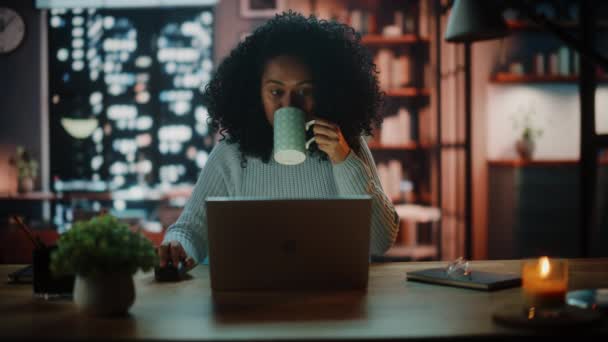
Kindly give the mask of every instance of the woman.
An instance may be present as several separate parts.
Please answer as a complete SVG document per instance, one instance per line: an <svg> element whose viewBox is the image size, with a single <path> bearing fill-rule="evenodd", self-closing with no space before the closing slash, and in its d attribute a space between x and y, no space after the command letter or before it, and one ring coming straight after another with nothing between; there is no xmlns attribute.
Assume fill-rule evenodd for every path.
<svg viewBox="0 0 608 342"><path fill-rule="evenodd" d="M394 242L398 229L399 220L392 204L382 190L373 159L362 135L371 135L372 126L379 126L382 120L380 109L382 95L378 87L375 68L368 53L360 44L360 37L348 26L334 22L320 21L313 17L306 17L290 11L276 16L241 42L221 64L205 89L204 97L212 128L219 131L223 138L213 149L200 175L192 194L177 222L168 228L159 251L161 268L170 260L175 265L182 260L188 267L207 257L207 229L204 200L210 196L259 196L288 198L307 197L331 197L366 193L372 196L372 220L370 250L373 255L382 255ZM293 166L280 165L271 158L273 147L273 117L276 110L285 106L297 107L316 120L313 129L315 140L309 156L303 163Z"/></svg>

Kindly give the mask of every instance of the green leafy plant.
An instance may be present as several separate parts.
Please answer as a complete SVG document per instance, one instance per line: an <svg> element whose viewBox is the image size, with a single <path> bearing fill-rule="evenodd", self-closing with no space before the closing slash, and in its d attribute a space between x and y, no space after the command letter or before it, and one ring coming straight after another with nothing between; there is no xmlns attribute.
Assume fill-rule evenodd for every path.
<svg viewBox="0 0 608 342"><path fill-rule="evenodd" d="M157 263L157 257L154 246L143 234L131 230L126 223L120 221L112 215L107 214L95 217L87 221L78 221L65 233L59 239L57 248L51 256L51 270L55 275L74 274L85 276L112 273L126 272L133 274L139 269L146 271L150 270Z"/></svg>
<svg viewBox="0 0 608 342"><path fill-rule="evenodd" d="M23 146L18 146L16 149L16 153L14 157L10 159L10 163L16 167L18 174L19 181L25 178L36 178L38 174L38 161L34 160Z"/></svg>
<svg viewBox="0 0 608 342"><path fill-rule="evenodd" d="M541 137L543 133L543 129L535 129L531 127L525 127L522 133L521 138L525 140L534 140Z"/></svg>
<svg viewBox="0 0 608 342"><path fill-rule="evenodd" d="M525 111L519 120L517 116L513 116L513 129L521 131L520 137L522 140L533 141L536 139L541 137L543 133L543 130L538 128L533 127L532 118L535 113L534 109L530 108L526 110L521 109Z"/></svg>

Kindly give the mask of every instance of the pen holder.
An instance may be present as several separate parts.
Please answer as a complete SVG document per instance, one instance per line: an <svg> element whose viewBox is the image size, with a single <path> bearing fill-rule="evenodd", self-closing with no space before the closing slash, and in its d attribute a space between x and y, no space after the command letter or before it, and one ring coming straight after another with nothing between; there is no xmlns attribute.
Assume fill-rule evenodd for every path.
<svg viewBox="0 0 608 342"><path fill-rule="evenodd" d="M33 292L35 297L40 298L49 299L54 298L71 297L73 292L74 282L75 277L72 275L55 277L50 270L50 259L51 254L58 246L49 246L34 249L33 254Z"/></svg>

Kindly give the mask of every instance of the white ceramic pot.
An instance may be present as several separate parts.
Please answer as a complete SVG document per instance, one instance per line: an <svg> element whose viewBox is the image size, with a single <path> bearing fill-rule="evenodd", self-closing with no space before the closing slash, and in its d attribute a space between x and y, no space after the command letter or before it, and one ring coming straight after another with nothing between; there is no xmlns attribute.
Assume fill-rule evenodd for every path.
<svg viewBox="0 0 608 342"><path fill-rule="evenodd" d="M126 314L134 302L135 298L135 289L132 275L128 273L113 273L85 277L77 275L75 279L74 294L74 301L79 310L89 314L100 316L107 316L122 315Z"/></svg>

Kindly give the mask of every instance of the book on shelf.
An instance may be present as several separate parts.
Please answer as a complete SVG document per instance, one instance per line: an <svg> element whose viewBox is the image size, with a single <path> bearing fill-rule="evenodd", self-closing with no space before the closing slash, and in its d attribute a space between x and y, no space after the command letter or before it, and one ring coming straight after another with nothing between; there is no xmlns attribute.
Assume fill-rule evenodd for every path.
<svg viewBox="0 0 608 342"><path fill-rule="evenodd" d="M362 32L361 28L362 28L361 18L362 14L360 10L352 10L350 13L349 20L348 24L357 32Z"/></svg>
<svg viewBox="0 0 608 342"><path fill-rule="evenodd" d="M364 10L357 9L353 9L348 16L348 24L357 32L363 35L368 34L375 33L377 29L376 26L376 15L372 12Z"/></svg>
<svg viewBox="0 0 608 342"><path fill-rule="evenodd" d="M473 270L469 275L460 275L456 276L448 275L445 268L430 268L405 273L408 281L415 281L439 285L458 287L487 291L491 291L508 288L516 287L521 285L521 276L513 273L505 273L482 271Z"/></svg>
<svg viewBox="0 0 608 342"><path fill-rule="evenodd" d="M386 194L391 198L399 198L401 194L401 188L400 188L403 177L403 172L401 163L397 160L390 160L387 162L381 162L377 164L377 171L380 182L383 189Z"/></svg>
<svg viewBox="0 0 608 342"><path fill-rule="evenodd" d="M379 85L382 90L390 89L391 85L391 70L392 62L394 58L394 54L392 50L384 48L381 48L377 53L374 59L374 63L375 63L379 71L378 80L379 78Z"/></svg>
<svg viewBox="0 0 608 342"><path fill-rule="evenodd" d="M410 67L410 58L407 54L403 54L392 59L390 67L391 80L390 84L392 88L400 88L406 86L411 82Z"/></svg>
<svg viewBox="0 0 608 342"><path fill-rule="evenodd" d="M380 143L384 145L406 145L412 143L413 141L411 134L411 120L409 111L405 107L400 107L396 115L390 116L385 118L380 131Z"/></svg>
<svg viewBox="0 0 608 342"><path fill-rule="evenodd" d="M423 67L423 87L426 88L431 88L433 85L434 76L433 71L434 71L432 67L429 63L430 62L425 62L425 63Z"/></svg>
<svg viewBox="0 0 608 342"><path fill-rule="evenodd" d="M434 124L433 117L430 112L430 106L426 106L419 109L418 115L419 137L418 141L422 145L431 145L433 142L433 136Z"/></svg>

